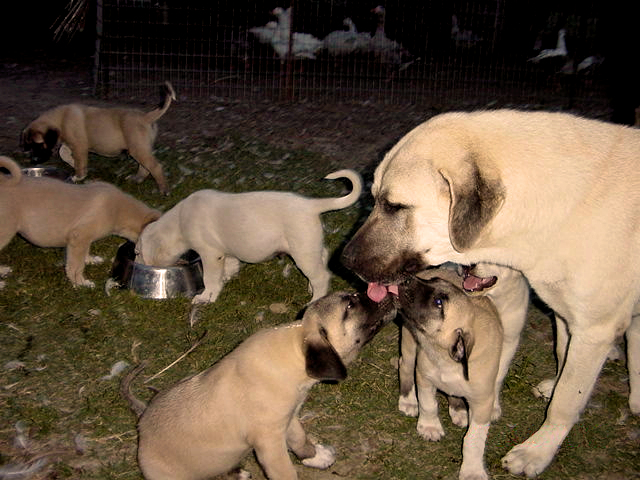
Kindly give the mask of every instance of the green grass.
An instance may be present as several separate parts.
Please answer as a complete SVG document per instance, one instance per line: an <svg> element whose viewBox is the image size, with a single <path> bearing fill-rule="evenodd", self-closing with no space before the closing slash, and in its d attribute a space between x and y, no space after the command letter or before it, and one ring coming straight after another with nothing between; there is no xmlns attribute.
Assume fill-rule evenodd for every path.
<svg viewBox="0 0 640 480"><path fill-rule="evenodd" d="M0 464L24 463L36 458L48 458L51 464L34 478L141 479L135 460L136 441L135 420L117 391L120 377L108 378L112 366L120 360L134 365L140 358L150 361L145 376L158 372L185 352L206 331L202 345L151 383L155 388L166 389L179 379L210 366L257 329L293 320L309 299L306 280L286 257L255 265L244 265L239 275L227 284L217 302L198 309L199 323L190 327L191 302L186 298L158 301L141 299L124 290L105 290L113 256L123 240L112 236L95 243L91 251L108 259L104 264L87 266L86 276L96 282L96 289L74 289L63 274L63 249L41 249L16 237L0 254L0 264L14 268L0 294ZM447 435L438 443L428 443L417 437L415 420L397 412L397 376L394 364L398 355L398 328L392 324L384 328L351 367L347 380L338 385L319 385L313 389L302 412L307 431L319 441L337 447L338 461L326 473L308 469L296 463L302 478L405 479L457 479L464 431L450 424L443 398L441 416ZM132 160L91 157L89 178L109 181L153 206L166 211L193 191L209 187L234 192L264 189L290 190L311 196L336 196L346 192L343 182L321 180L325 175L343 166L306 151L282 151L267 144L230 134L213 146L202 146L196 153L158 148L157 155L166 169L172 189L168 197L159 196L152 180L134 186L123 179L137 168ZM640 422L629 414L627 403L627 377L624 361L607 363L595 393L579 424L573 429L543 479L632 478L640 473ZM545 402L531 396L531 387L554 372L550 320L533 306L521 346L503 391L503 417L492 426L487 444L486 462L493 478L514 478L501 469L500 458L516 443L525 440L544 420ZM339 251L368 210L364 201L344 210L322 215L329 250ZM333 290L357 288L347 278L336 274L331 282ZM264 478L252 455L243 464L257 479ZM289 311L285 314L271 312L269 305L283 302ZM16 425L25 427L22 446L16 442ZM138 383L137 392L147 400L152 394Z"/></svg>

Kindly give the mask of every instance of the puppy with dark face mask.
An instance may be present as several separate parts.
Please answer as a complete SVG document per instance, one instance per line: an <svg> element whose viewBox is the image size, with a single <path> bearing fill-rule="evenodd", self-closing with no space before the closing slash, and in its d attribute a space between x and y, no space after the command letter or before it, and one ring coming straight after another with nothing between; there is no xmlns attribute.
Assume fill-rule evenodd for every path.
<svg viewBox="0 0 640 480"><path fill-rule="evenodd" d="M147 407L130 393L130 385L136 370L123 379L120 390L140 419L138 426L139 434L138 462L146 479L198 480L229 472L253 449L268 478L282 480L296 480L298 476L289 456L290 449L306 466L325 469L334 462L335 454L332 448L313 443L308 439L298 416L309 390L320 381L341 381L347 376L346 367L381 328L395 317L396 308L393 300L375 303L362 294L334 293L316 300L308 306L301 321L265 329L251 336L214 366L179 383L170 389L157 395Z"/></svg>
<svg viewBox="0 0 640 480"><path fill-rule="evenodd" d="M139 163L139 170L131 179L139 184L151 173L163 195L168 193L168 186L161 165L153 154L153 144L157 135L157 122L167 111L172 101L176 99L175 93L170 83L165 82L165 96L163 105L149 112L145 112L130 108L101 108L79 104L62 105L44 112L29 124L22 133L21 144L24 150L30 152L33 163L41 163L49 159L57 145L61 144L59 154L63 160L75 168L74 182L86 178L89 152L108 157L114 157L126 152Z"/></svg>
<svg viewBox="0 0 640 480"><path fill-rule="evenodd" d="M488 479L484 464L484 449L494 406L496 385L503 339L503 332L498 312L490 299L485 296L470 296L451 282L458 276L453 272L442 269L434 269L420 274L423 278L412 277L398 286L398 301L403 322L401 346L402 352L399 368L401 394L399 407L405 414L418 417L417 431L426 440L437 441L445 435L438 416L437 389L449 394L449 410L453 423L468 429L463 442L463 459L458 478L465 480ZM403 403L403 399L410 399L415 386L418 404ZM463 398L468 403L468 418Z"/></svg>

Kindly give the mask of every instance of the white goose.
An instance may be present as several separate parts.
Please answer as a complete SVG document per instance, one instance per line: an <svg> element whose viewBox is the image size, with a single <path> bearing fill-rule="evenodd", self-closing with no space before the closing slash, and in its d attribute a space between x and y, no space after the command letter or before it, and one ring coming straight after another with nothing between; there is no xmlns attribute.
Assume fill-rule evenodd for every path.
<svg viewBox="0 0 640 480"><path fill-rule="evenodd" d="M291 8L285 9L278 7L271 12L278 19L276 31L271 41L271 45L278 55L282 60L286 59L289 52L290 35L291 27ZM323 42L311 34L294 32L292 35L292 55L297 58L303 58L316 59L315 55L323 46Z"/></svg>
<svg viewBox="0 0 640 480"><path fill-rule="evenodd" d="M378 25L376 31L371 39L370 45L370 49L376 56L381 63L389 66L393 66L403 71L417 59L406 60L413 57L409 51L404 48L401 44L387 37L385 31L385 22L386 12L384 7L379 5L371 11L378 16Z"/></svg>
<svg viewBox="0 0 640 480"><path fill-rule="evenodd" d="M349 30L337 30L330 33L323 39L323 45L329 54L334 56L347 55L359 51L365 51L369 49L371 41L371 36L366 33L359 33L353 21L349 18L345 18L343 24Z"/></svg>

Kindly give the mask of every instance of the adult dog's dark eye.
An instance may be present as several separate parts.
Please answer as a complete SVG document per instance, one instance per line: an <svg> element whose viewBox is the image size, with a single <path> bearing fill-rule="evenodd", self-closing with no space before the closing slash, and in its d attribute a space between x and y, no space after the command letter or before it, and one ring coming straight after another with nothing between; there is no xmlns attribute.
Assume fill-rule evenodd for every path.
<svg viewBox="0 0 640 480"><path fill-rule="evenodd" d="M390 214L394 214L402 210L408 208L404 205L399 203L394 203L390 202L387 200L383 200L381 203L382 208L385 213Z"/></svg>

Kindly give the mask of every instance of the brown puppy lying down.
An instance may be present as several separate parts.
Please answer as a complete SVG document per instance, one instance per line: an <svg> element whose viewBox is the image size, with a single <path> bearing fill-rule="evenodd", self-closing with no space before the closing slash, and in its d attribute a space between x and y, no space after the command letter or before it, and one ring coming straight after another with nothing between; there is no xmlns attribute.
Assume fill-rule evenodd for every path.
<svg viewBox="0 0 640 480"><path fill-rule="evenodd" d="M197 480L229 472L253 449L268 479L298 479L287 450L292 450L305 466L324 469L333 464L335 455L332 448L310 442L297 416L311 387L321 381L338 381L346 378L346 365L353 361L363 346L387 323L395 317L394 301L390 298L380 303L375 303L362 294L333 293L309 304L302 320L259 331L212 367L181 382L155 397L147 408L131 394L129 387L137 368L123 379L121 391L135 412L141 416L138 427L139 433L138 462L146 479Z"/></svg>
<svg viewBox="0 0 640 480"><path fill-rule="evenodd" d="M51 178L33 178L22 175L20 167L9 157L0 157L0 166L9 170L10 175L0 175L0 251L18 234L39 247L66 247L66 274L73 285L93 287L94 283L84 277L85 262L99 263L103 259L89 255L90 243L109 235L117 235L135 242L144 226L158 218L160 213L108 183L98 182L81 185L75 185Z"/></svg>

